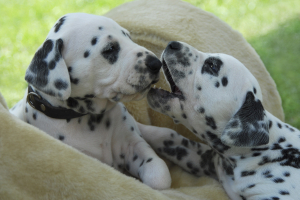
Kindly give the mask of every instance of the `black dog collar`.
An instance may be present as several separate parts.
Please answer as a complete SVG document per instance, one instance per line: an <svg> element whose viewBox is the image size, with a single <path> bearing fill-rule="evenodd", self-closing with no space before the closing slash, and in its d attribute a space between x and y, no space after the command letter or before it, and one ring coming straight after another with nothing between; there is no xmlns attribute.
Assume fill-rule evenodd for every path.
<svg viewBox="0 0 300 200"><path fill-rule="evenodd" d="M52 106L49 102L44 99L39 95L35 92L33 90L30 86L28 86L28 90L27 101L31 107L43 113L49 117L59 119L68 119L80 117L85 115L87 114L78 113L71 109L61 108Z"/></svg>

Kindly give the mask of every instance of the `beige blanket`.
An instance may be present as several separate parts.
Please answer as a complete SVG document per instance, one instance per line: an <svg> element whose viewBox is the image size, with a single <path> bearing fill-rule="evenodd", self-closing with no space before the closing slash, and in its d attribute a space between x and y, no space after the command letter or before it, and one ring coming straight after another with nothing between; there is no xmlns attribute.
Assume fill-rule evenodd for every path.
<svg viewBox="0 0 300 200"><path fill-rule="evenodd" d="M133 178L124 175L104 164L83 154L59 141L52 138L43 132L17 119L9 113L4 99L0 93L0 199L6 200L37 199L82 199L86 200L95 199L190 199L213 200L226 200L228 197L218 182L208 177L197 178L183 171L175 165L168 163L172 177L172 189L160 191L152 189ZM280 99L274 83L258 56L253 49L238 32L233 30L223 22L211 14L194 7L184 2L173 0L139 0L119 6L105 15L115 20L130 31L133 40L151 50L159 56L162 51L169 41L178 40L186 42L205 52L221 52L233 55L246 65L259 81L262 88L265 108L280 119L284 118ZM127 103L128 108L138 121L147 124L169 127L175 129L187 137L195 139L191 133L181 126L174 125L169 118L150 110L145 99L138 102ZM158 85L164 88L168 88L163 76Z"/></svg>

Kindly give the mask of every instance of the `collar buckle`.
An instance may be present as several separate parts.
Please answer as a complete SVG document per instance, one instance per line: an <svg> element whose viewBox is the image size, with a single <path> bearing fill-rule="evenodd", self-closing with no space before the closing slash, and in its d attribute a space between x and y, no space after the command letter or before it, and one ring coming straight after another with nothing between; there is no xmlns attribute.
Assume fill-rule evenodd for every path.
<svg viewBox="0 0 300 200"><path fill-rule="evenodd" d="M31 93L28 93L27 97L27 101L32 108L37 109L34 105L35 97L38 97L36 98L41 99L41 96L34 92L29 92Z"/></svg>

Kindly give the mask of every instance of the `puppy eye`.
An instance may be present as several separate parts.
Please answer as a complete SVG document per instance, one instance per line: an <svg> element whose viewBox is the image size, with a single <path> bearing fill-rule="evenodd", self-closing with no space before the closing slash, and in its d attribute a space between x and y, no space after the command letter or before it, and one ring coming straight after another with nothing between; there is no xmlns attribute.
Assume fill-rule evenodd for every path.
<svg viewBox="0 0 300 200"><path fill-rule="evenodd" d="M115 48L114 44L111 43L107 45L105 49L104 47L103 53L107 53L111 52L115 50Z"/></svg>
<svg viewBox="0 0 300 200"><path fill-rule="evenodd" d="M217 73L219 70L216 65L212 64L211 63L210 67L213 71Z"/></svg>
<svg viewBox="0 0 300 200"><path fill-rule="evenodd" d="M218 74L223 64L223 63L219 58L215 57L210 57L206 59L202 67L201 73L203 74L206 73L214 76L218 76Z"/></svg>

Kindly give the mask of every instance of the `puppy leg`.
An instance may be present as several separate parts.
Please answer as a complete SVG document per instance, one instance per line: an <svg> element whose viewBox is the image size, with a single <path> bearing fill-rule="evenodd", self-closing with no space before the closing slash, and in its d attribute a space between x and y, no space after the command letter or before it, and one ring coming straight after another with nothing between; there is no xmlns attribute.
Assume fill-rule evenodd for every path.
<svg viewBox="0 0 300 200"><path fill-rule="evenodd" d="M154 189L166 189L170 188L171 184L171 178L169 170L166 164L155 152L149 145L140 135L140 132L136 124L133 131L129 134L124 129L122 133L123 138L116 141L118 142L114 146L113 154L114 160L114 168L126 174L126 171L133 176L138 178L144 183Z"/></svg>
<svg viewBox="0 0 300 200"><path fill-rule="evenodd" d="M215 158L215 154L211 148L207 145L200 143L192 141L182 136L173 130L166 128L162 128L153 126L149 126L141 124L138 124L140 130L143 137L150 145L153 149L163 156L184 169L185 170L197 176L206 175L216 178L215 165L214 166Z"/></svg>

